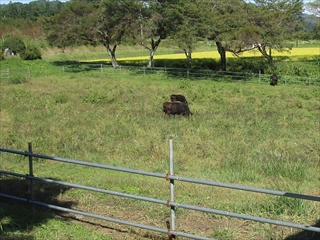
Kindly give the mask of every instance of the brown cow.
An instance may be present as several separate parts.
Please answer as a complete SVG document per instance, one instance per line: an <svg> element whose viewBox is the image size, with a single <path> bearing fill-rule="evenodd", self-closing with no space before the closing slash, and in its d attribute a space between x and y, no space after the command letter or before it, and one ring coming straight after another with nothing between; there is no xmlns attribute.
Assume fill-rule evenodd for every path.
<svg viewBox="0 0 320 240"><path fill-rule="evenodd" d="M182 115L188 117L192 114L187 104L184 103L179 101L175 101L173 102L164 102L163 105L163 116L167 115Z"/></svg>
<svg viewBox="0 0 320 240"><path fill-rule="evenodd" d="M177 94L172 94L170 97L170 98L172 102L179 101L185 103L187 106L188 104L188 103L185 97L185 96Z"/></svg>
<svg viewBox="0 0 320 240"><path fill-rule="evenodd" d="M273 74L270 78L271 82L270 80L270 85L273 86L277 85L278 81L278 76L275 74Z"/></svg>

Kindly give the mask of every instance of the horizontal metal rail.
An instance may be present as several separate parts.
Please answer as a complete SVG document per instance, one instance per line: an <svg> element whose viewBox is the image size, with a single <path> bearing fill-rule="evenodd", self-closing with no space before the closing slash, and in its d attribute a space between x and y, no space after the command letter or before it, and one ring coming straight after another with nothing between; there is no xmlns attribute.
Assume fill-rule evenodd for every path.
<svg viewBox="0 0 320 240"><path fill-rule="evenodd" d="M316 196L307 195L280 191L267 189L244 186L233 184L224 183L211 181L201 180L191 178L187 178L178 176L169 176L166 178L173 180L177 180L185 182L195 183L200 184L214 186L218 187L235 189L240 190L254 192L280 196L296 198L314 201L320 201L320 197Z"/></svg>
<svg viewBox="0 0 320 240"><path fill-rule="evenodd" d="M100 219L107 221L116 223L130 226L140 228L168 234L169 236L173 235L178 236L185 237L193 239L206 240L210 239L212 240L216 240L212 238L203 237L199 236L176 231L159 228L147 225L135 223L117 219L115 218L107 217L99 215L72 209L62 207L54 205L26 199L13 196L0 193L0 197L4 197L13 199L34 204L41 206L46 207L57 210L70 213L77 214L89 217Z"/></svg>
<svg viewBox="0 0 320 240"><path fill-rule="evenodd" d="M0 147L0 151L5 152L21 155L28 156L30 156L38 158L45 159L62 162L80 165L87 166L89 166L103 169L107 169L111 170L124 172L137 174L151 176L161 178L165 178L166 174L155 173L151 172L144 171L131 169L128 168L116 167L108 165L94 163L76 160L51 156L49 156L38 154L20 151L1 148Z"/></svg>
<svg viewBox="0 0 320 240"><path fill-rule="evenodd" d="M304 225L287 222L258 217L242 214L238 214L236 213L219 210L212 209L199 207L185 204L181 204L174 202L170 202L168 205L182 208L210 213L221 215L238 218L254 221L282 226L290 227L309 231L320 232L320 228Z"/></svg>
<svg viewBox="0 0 320 240"><path fill-rule="evenodd" d="M51 179L43 178L36 177L27 175L0 170L0 174L1 173L13 176L25 178L40 181L57 184L70 187L92 191L123 197L139 200L151 202L168 206L172 206L177 207L204 212L232 217L271 224L295 228L309 231L320 232L320 228L298 224L276 220L252 216L243 214L239 214L231 212L213 209L206 208L185 204L174 202L156 199L118 192L80 185Z"/></svg>
<svg viewBox="0 0 320 240"><path fill-rule="evenodd" d="M320 197L294 193L282 191L273 190L261 188L257 188L232 184L218 182L212 181L200 180L192 178L188 178L174 175L163 174L144 171L112 166L108 165L100 164L93 163L70 159L44 155L8 149L0 148L0 151L22 155L29 156L46 159L56 161L75 164L94 167L105 169L130 173L151 176L161 178L165 178L168 180L174 180L193 183L198 184L207 185L225 188L229 188L233 189L246 191L266 194L280 196L296 198L314 201L320 201Z"/></svg>
<svg viewBox="0 0 320 240"><path fill-rule="evenodd" d="M132 199L146 201L164 205L168 205L167 204L168 201L155 199L153 198L144 197L130 194L117 192L103 189L99 188L92 187L66 182L51 179L35 177L33 176L20 174L18 173L14 173L6 171L0 170L0 173L13 176L40 181L44 182L57 184L74 188L82 189L90 191L113 195L121 197L131 198Z"/></svg>

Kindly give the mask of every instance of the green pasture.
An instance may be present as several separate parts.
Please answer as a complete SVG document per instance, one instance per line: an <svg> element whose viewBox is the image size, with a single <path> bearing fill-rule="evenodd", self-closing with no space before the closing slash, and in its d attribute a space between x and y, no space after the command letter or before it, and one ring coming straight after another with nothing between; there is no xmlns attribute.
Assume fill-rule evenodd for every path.
<svg viewBox="0 0 320 240"><path fill-rule="evenodd" d="M319 78L320 58L320 46L319 42L302 42L289 51L279 52L273 51L274 65L272 66L268 65L263 57L256 51L252 51L246 52L238 57L227 52L227 70L233 72L243 72L269 74L277 73L279 75L283 75L303 77ZM93 63L111 64L106 51L104 47L83 46L81 47L66 49L63 51L55 49L48 49L43 52L43 60L53 62L60 64L68 62L84 63L95 64ZM154 57L154 61L155 67L186 68L186 58L182 50L169 44L165 40L162 45L158 48ZM208 69L216 71L220 70L220 58L215 46L202 43L195 50L192 54L192 68L197 69ZM119 45L116 55L119 64L133 66L147 66L149 55L148 50L137 46Z"/></svg>
<svg viewBox="0 0 320 240"><path fill-rule="evenodd" d="M32 142L35 153L166 174L169 170L169 157L168 138L173 137L175 174L180 176L311 195L320 196L319 180L320 156L320 86L292 85L280 85L273 87L267 84L202 80L192 81L188 79L171 77L163 74L136 75L131 71L124 71L120 74L102 74L98 71L77 71L65 73L55 71L62 64L66 64L72 56L68 56L68 60L47 55L47 60L25 62L14 59L4 61L2 67L29 68L41 68L47 71L47 75L9 79L1 79L0 104L1 147L26 151L28 142ZM36 216L32 219L30 208L22 204L0 199L0 239L167 239L167 236L84 217L58 213L47 209L37 208ZM308 225L319 224L320 206L317 202L183 183L176 180L175 187L176 202ZM165 221L170 219L170 211L168 207L91 192L37 183L35 199L50 203L134 222L166 228ZM169 182L165 180L60 163L36 158L34 169L35 176L48 178L165 200L170 198ZM223 240L232 239L309 239L315 240L317 236L304 231L209 214L200 213L177 208L177 230ZM193 116L189 119L179 116L162 116L162 103L168 101L172 92L186 95ZM0 153L0 169L28 174L28 159L22 156ZM13 193L24 198L27 184L23 180L0 175L1 191Z"/></svg>

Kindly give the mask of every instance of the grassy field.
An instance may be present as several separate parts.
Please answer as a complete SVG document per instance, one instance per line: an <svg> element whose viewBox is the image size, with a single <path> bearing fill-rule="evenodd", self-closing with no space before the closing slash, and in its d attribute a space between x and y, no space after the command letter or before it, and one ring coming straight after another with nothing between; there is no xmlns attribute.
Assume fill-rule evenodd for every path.
<svg viewBox="0 0 320 240"><path fill-rule="evenodd" d="M17 84L1 79L0 116L1 135L0 147L27 151L27 143L32 141L34 152L61 157L161 173L168 173L168 139L172 136L174 143L175 175L319 196L320 140L319 132L320 100L320 88L316 86L272 86L249 83L232 83L203 80L174 79L164 75L138 76L128 72L121 75L102 75L97 72L83 72L41 77L27 78L23 83ZM0 199L0 238L7 239L168 239L164 235L74 215L56 213L40 208L32 224L28 207ZM188 204L309 225L319 224L320 203L266 195L176 182L176 201ZM94 213L164 228L170 213L167 207L72 189L53 187L39 183L36 199ZM166 200L170 194L168 182L161 179L155 179L40 160L35 163L34 171L36 176L49 178ZM317 239L311 235L294 229L178 209L177 214L177 230L219 239ZM173 93L181 93L187 97L193 115L190 119L168 116L162 117L162 104ZM0 169L26 174L28 170L27 158L1 153ZM23 195L25 187L24 181L1 176L1 190ZM43 64L48 68L53 66Z"/></svg>
<svg viewBox="0 0 320 240"><path fill-rule="evenodd" d="M320 52L320 47L319 42L313 42L309 43L302 43L297 47L293 47L292 51L279 52L273 51L274 66L268 65L266 61L259 52L255 51L246 52L239 57L237 57L228 52L227 55L227 70L233 72L244 72L268 74L273 74L302 77L319 78ZM101 47L84 46L72 49L66 49L62 52L56 49L47 49L43 54L43 59L46 61L61 63L66 62L96 63L111 64L105 48ZM164 42L158 49L154 57L154 61L155 67L182 68L186 68L186 57L178 47L173 47ZM208 69L216 71L220 70L220 57L215 47L204 44L198 47L192 54L192 68L197 69ZM137 46L133 46L119 45L116 54L117 60L120 65L139 66L146 66L148 63L149 54L147 50Z"/></svg>
<svg viewBox="0 0 320 240"><path fill-rule="evenodd" d="M311 48L293 48L290 52L284 51L286 52L274 52L273 55L275 57L287 57L292 60L296 60L300 58L306 58L307 55L310 60L313 57L320 55L320 47L315 47ZM215 59L219 59L220 57L219 53L215 49L214 51L204 51L194 52L192 55L193 58L198 59L208 58ZM171 53L167 54L160 54L155 56L154 59L164 59L162 58L171 59L185 59L186 57L184 53L178 53L174 54ZM259 51L255 50L255 51L246 52L241 55L241 57L258 57L262 55ZM118 60L148 60L149 56L145 55L146 56L126 57L122 57ZM227 58L236 58L238 57L229 52L226 53ZM96 59L91 61L97 61L101 62L102 61L109 62L110 60L106 58L101 59Z"/></svg>
<svg viewBox="0 0 320 240"><path fill-rule="evenodd" d="M88 61L104 61L109 62L106 50L103 46L96 47L88 46L83 46L81 47L67 49L63 52L57 49L48 49L43 52L44 56L42 57L46 60L50 61L59 59L62 60L69 59L67 60ZM320 42L303 42L296 46L289 52L273 53L274 57L285 56L296 60L300 57L308 57L309 59L320 55ZM148 50L141 47L133 46L119 45L116 54L118 60L147 60L149 56ZM155 59L184 59L186 58L179 48L175 47L164 41L156 51ZM215 45L201 44L195 50L192 55L193 58L205 58L220 59ZM261 55L256 51L251 51L243 54L242 57L255 57ZM227 55L228 58L234 58L235 56L228 52Z"/></svg>
<svg viewBox="0 0 320 240"><path fill-rule="evenodd" d="M44 61L20 61L15 58L1 62L3 68L25 68L54 73L39 77L26 77L0 80L0 125L1 131L0 146L11 149L26 150L28 141L33 143L34 152L38 153L166 174L169 170L168 155L168 138L174 137L175 174L182 176L320 196L319 186L320 172L320 90L318 86L293 85L280 85L276 87L251 83L236 83L202 80L177 79L161 74L139 76L124 70L121 75L102 75L97 71L84 71L60 74L57 70L60 65L72 61L105 59L105 48L80 47L59 54L56 50L47 50L43 57ZM39 208L34 219L27 206L1 199L0 212L0 239L168 239L159 234L70 214L63 214ZM218 188L176 182L176 198L177 202L309 225L319 225L319 203ZM164 228L170 213L167 207L72 189L37 183L36 199L63 206ZM35 166L35 175L102 188L166 200L169 196L168 181L75 166L37 159ZM292 229L219 216L177 209L177 230L220 239L279 239L293 240L318 239L317 235ZM302 48L296 48L288 57L296 62L302 57L304 62L291 67L286 63L284 70L290 75L313 71L317 77L316 62L305 62L309 58L317 57L317 47L309 43ZM183 93L187 98L193 115L191 119L177 117L161 116L162 103L168 100L171 93ZM28 173L27 158L0 153L0 169ZM25 193L25 180L0 176L0 192L10 192L22 197ZM137 59L147 54L146 50L130 46L120 46L117 59ZM178 49L165 46L156 52L163 57L180 59L184 54L174 54ZM200 46L192 57L215 56L212 47Z"/></svg>

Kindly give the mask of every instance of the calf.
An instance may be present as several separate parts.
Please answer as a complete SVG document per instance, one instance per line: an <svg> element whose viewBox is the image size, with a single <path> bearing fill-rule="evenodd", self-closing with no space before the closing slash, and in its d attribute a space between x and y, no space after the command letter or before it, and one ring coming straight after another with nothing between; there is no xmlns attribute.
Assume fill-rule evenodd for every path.
<svg viewBox="0 0 320 240"><path fill-rule="evenodd" d="M188 117L192 114L189 109L188 105L182 102L178 101L173 101L175 102L164 102L163 105L163 116L168 115L166 114L173 115L182 115Z"/></svg>
<svg viewBox="0 0 320 240"><path fill-rule="evenodd" d="M273 74L270 78L271 82L270 80L270 85L273 86L277 85L278 81L278 76L275 74Z"/></svg>
<svg viewBox="0 0 320 240"><path fill-rule="evenodd" d="M185 103L187 106L188 104L188 103L185 97L186 96L180 95L178 95L174 94L170 96L170 98L172 102L179 101Z"/></svg>

